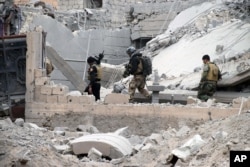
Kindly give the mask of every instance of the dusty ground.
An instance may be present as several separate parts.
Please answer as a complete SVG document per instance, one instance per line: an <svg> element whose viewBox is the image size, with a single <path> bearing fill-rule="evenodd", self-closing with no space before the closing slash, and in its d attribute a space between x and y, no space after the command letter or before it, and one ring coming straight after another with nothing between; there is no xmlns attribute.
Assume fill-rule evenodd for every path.
<svg viewBox="0 0 250 167"><path fill-rule="evenodd" d="M176 166L183 167L191 166L204 167L210 166L217 167L229 166L229 150L250 150L250 120L250 113L243 113L239 116L233 116L225 119L206 122L206 123L189 128L184 125L179 129L170 128L162 129L162 131L155 129L162 138L156 142L154 142L145 136L136 136L127 132L132 145L144 144L151 143L149 147L139 151L133 155L128 157L125 157L116 165L121 166L154 166L158 167L162 166L166 166L166 159L173 149L177 148L198 133L206 143L206 144L201 147L198 152L190 156L186 162L181 162L179 159ZM52 166L115 166L109 161L102 159L103 162L80 162L83 161L90 161L90 159L86 159L79 158L69 151L62 154L58 153L54 147L55 144L60 144L65 143L83 134L75 131L66 130L65 137L43 128L32 127L27 123L22 127L10 122L9 120L0 120L0 131L1 135L0 144L0 162L1 166Z"/></svg>

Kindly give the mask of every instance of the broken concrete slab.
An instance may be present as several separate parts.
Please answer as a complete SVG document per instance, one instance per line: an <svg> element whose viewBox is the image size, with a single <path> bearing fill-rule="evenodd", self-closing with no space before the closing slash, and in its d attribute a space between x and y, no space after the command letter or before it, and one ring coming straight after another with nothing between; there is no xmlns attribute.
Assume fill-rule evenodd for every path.
<svg viewBox="0 0 250 167"><path fill-rule="evenodd" d="M24 127L31 128L37 130L43 131L47 131L47 129L43 128L40 127L33 123L24 123Z"/></svg>
<svg viewBox="0 0 250 167"><path fill-rule="evenodd" d="M111 164L116 165L120 164L124 162L124 158L121 158L117 159L112 159L110 162Z"/></svg>
<svg viewBox="0 0 250 167"><path fill-rule="evenodd" d="M128 132L128 127L123 127L125 128L121 128L115 131L114 134L116 134L127 138L130 137L129 130Z"/></svg>
<svg viewBox="0 0 250 167"><path fill-rule="evenodd" d="M129 102L129 95L122 94L112 93L113 94L109 94L105 97L104 102L106 104L128 104Z"/></svg>
<svg viewBox="0 0 250 167"><path fill-rule="evenodd" d="M91 148L95 148L100 151L103 155L104 156L109 157L113 159L121 158L132 153L132 147L128 140L125 138L121 136L115 134L109 133L111 134L94 134L78 138L70 142L71 147L72 145L73 151L76 155L83 154L87 154Z"/></svg>
<svg viewBox="0 0 250 167"><path fill-rule="evenodd" d="M175 149L170 153L172 153L171 157L173 155L177 157L183 161L186 161L189 156L193 154L197 153L197 152L200 148L202 146L206 143L205 142L201 137L200 135L195 135L194 137L190 139L184 144L180 147Z"/></svg>
<svg viewBox="0 0 250 167"><path fill-rule="evenodd" d="M62 153L68 150L70 150L70 146L68 145L54 145L52 146L58 153Z"/></svg>
<svg viewBox="0 0 250 167"><path fill-rule="evenodd" d="M92 160L95 161L99 161L102 157L102 153L98 150L94 148L91 148L88 153L88 157Z"/></svg>

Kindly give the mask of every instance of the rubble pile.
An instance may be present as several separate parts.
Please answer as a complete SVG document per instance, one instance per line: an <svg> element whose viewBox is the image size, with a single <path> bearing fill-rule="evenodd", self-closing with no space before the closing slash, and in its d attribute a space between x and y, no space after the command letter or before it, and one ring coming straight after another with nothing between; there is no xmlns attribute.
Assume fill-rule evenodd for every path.
<svg viewBox="0 0 250 167"><path fill-rule="evenodd" d="M243 113L239 116L233 116L226 119L218 120L212 120L203 124L195 126L191 128L183 124L179 124L180 129L171 128L163 129L157 133L154 133L148 136L139 136L131 134L128 127L120 129L113 133L101 134L95 127L88 125L80 125L74 129L70 129L66 127L55 127L53 131L42 128L34 124L25 122L21 119L17 119L14 124L10 119L0 120L1 140L0 144L1 150L0 157L0 161L3 166L21 165L26 166L69 166L117 166L167 166L171 164L173 157L177 157L177 161L176 166L182 167L193 166L229 166L229 150L249 150L250 140L250 136L248 132L250 126L249 121L250 117L249 113ZM102 140L107 140L110 144L115 136L127 144L131 145L131 153L122 155L118 152L110 152L112 157L104 156L108 148L100 145ZM96 148L90 148L91 143L81 147L73 144L82 144L77 141L84 142L94 142L97 135L99 138L96 142L100 144L95 144ZM76 150L86 149L87 145L89 151L85 154L75 155ZM120 150L128 149L128 146L123 148L120 144Z"/></svg>
<svg viewBox="0 0 250 167"><path fill-rule="evenodd" d="M219 3L207 2L202 4L185 10L175 17L175 19L170 23L167 31L148 42L144 54L153 57L153 67L158 70L161 76L161 80L160 84L171 90L195 90L198 86L202 68L201 55L209 54L212 59L220 68L223 74L222 78L226 80L218 84L224 86L226 82L241 74L249 69L249 55L250 49L248 44L250 39L249 28L249 13L245 3L241 2L235 2Z"/></svg>

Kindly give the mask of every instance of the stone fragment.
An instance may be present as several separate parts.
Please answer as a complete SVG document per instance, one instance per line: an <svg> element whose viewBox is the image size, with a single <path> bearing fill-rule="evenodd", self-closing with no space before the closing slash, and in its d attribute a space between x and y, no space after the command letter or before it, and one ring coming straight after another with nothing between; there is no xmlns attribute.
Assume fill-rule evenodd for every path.
<svg viewBox="0 0 250 167"><path fill-rule="evenodd" d="M98 150L94 148L91 148L88 153L88 157L92 160L95 161L99 161L102 157L102 153Z"/></svg>
<svg viewBox="0 0 250 167"><path fill-rule="evenodd" d="M147 143L143 148L140 149L143 150L150 150L148 149L152 148L153 145L151 143Z"/></svg>
<svg viewBox="0 0 250 167"><path fill-rule="evenodd" d="M154 133L148 138L151 140L156 144L160 144L163 140L163 138L161 134L158 134Z"/></svg>
<svg viewBox="0 0 250 167"><path fill-rule="evenodd" d="M62 153L70 149L70 146L66 145L53 145L53 147L58 153Z"/></svg>
<svg viewBox="0 0 250 167"><path fill-rule="evenodd" d="M95 127L91 125L78 125L77 129L78 131L87 132L91 134L99 133L99 130Z"/></svg>
<svg viewBox="0 0 250 167"><path fill-rule="evenodd" d="M117 159L113 159L109 162L114 165L118 165L124 162L124 158L121 158Z"/></svg>
<svg viewBox="0 0 250 167"><path fill-rule="evenodd" d="M21 126L21 128L24 124L24 120L21 118L19 118L15 120L15 124L18 126Z"/></svg>
<svg viewBox="0 0 250 167"><path fill-rule="evenodd" d="M173 155L177 157L183 161L185 162L188 158L191 155L197 153L201 146L203 146L205 143L205 141L203 141L200 135L195 135L194 137L190 139L184 144L180 147L175 149L172 151L170 156L174 157L173 156Z"/></svg>
<svg viewBox="0 0 250 167"><path fill-rule="evenodd" d="M188 126L185 126L181 127L181 128L176 134L177 138L178 137L186 136L190 131L190 128Z"/></svg>

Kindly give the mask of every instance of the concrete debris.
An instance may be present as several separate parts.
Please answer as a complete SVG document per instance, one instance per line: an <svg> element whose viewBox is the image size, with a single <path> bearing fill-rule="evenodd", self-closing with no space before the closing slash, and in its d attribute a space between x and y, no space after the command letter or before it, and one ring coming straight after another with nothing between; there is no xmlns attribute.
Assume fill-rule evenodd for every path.
<svg viewBox="0 0 250 167"><path fill-rule="evenodd" d="M94 134L99 133L99 130L95 127L91 125L78 125L77 129L78 131L87 132L91 134Z"/></svg>
<svg viewBox="0 0 250 167"><path fill-rule="evenodd" d="M54 145L52 146L58 153L62 153L68 150L70 150L70 146L66 145Z"/></svg>
<svg viewBox="0 0 250 167"><path fill-rule="evenodd" d="M95 148L91 148L88 153L88 158L89 158L93 161L99 161L102 157L102 153L96 149Z"/></svg>
<svg viewBox="0 0 250 167"><path fill-rule="evenodd" d="M223 131L219 131L215 133L212 137L215 141L216 140L220 141L225 140L228 135L228 133Z"/></svg>
<svg viewBox="0 0 250 167"><path fill-rule="evenodd" d="M203 141L200 135L195 135L194 137L188 140L185 144L178 148L173 150L171 153L183 161L185 161L189 158L188 157L195 154L199 151L200 147L202 147L205 143L205 141Z"/></svg>
<svg viewBox="0 0 250 167"><path fill-rule="evenodd" d="M121 128L115 131L114 134L119 135L124 137L129 138L130 136L128 129L128 127L123 127L125 128Z"/></svg>
<svg viewBox="0 0 250 167"><path fill-rule="evenodd" d="M191 130L188 126L185 126L181 127L181 128L176 134L177 137L182 137L188 135L188 134Z"/></svg>
<svg viewBox="0 0 250 167"><path fill-rule="evenodd" d="M124 162L124 158L119 158L121 159L113 159L109 162L114 165L118 165Z"/></svg>
<svg viewBox="0 0 250 167"><path fill-rule="evenodd" d="M93 147L99 150L103 155L104 156L109 157L113 159L120 158L124 156L129 155L132 153L132 147L128 140L125 138L121 136L114 134L109 133L111 134L94 134L78 138L72 141L70 141L71 146L72 144L73 152L78 155L81 154L87 154L89 150Z"/></svg>
<svg viewBox="0 0 250 167"><path fill-rule="evenodd" d="M154 133L148 138L151 140L156 144L160 144L163 140L163 138L161 134L158 134Z"/></svg>
<svg viewBox="0 0 250 167"><path fill-rule="evenodd" d="M124 83L120 82L116 82L115 84L114 82L113 91L115 93L121 93L125 88L126 90L126 85Z"/></svg>
<svg viewBox="0 0 250 167"><path fill-rule="evenodd" d="M43 128L40 127L33 123L24 123L24 127L25 127L37 130L42 131L47 131L47 129Z"/></svg>
<svg viewBox="0 0 250 167"><path fill-rule="evenodd" d="M200 102L200 100L191 96L190 95L187 99L187 104L196 104Z"/></svg>
<svg viewBox="0 0 250 167"><path fill-rule="evenodd" d="M58 131L54 131L54 134L58 136L65 136L65 131L61 131L57 130Z"/></svg>
<svg viewBox="0 0 250 167"><path fill-rule="evenodd" d="M92 160L88 159L90 158L84 157L79 161L84 162L90 162Z"/></svg>
<svg viewBox="0 0 250 167"><path fill-rule="evenodd" d="M142 151L147 150L148 150L154 146L150 143L148 143L143 147L141 149Z"/></svg>
<svg viewBox="0 0 250 167"><path fill-rule="evenodd" d="M15 120L15 124L18 126L21 126L21 128L24 124L24 120L21 118L19 118Z"/></svg>
<svg viewBox="0 0 250 167"><path fill-rule="evenodd" d="M195 98L200 79L202 68L201 56L208 53L223 72L223 79L218 82L218 88L224 88L236 89L241 97L243 92L248 94L250 89L248 84L250 64L249 2L241 0L228 0L224 1L214 0L207 2L200 0L182 0L178 1L168 0L138 0L88 1L64 0L52 5L55 9L43 2L38 2L37 9L29 5L21 7L24 21L22 31L24 33L34 29L38 32L44 30L47 34L47 49L52 48L60 58L70 66L81 81L86 80L83 76L87 64L85 60L87 56L99 54L104 50L105 54L102 65L103 71L102 86L101 90L103 99L97 103L90 97L75 90L76 86L68 81L63 72L58 68L53 71L50 77L44 75L42 69L31 70L35 87L26 92L33 96L33 91L41 96L32 103L32 97L26 99L26 107L35 106L37 113L32 110L27 110L26 115L31 121L49 128L40 127L33 123L28 123L21 119L16 119L14 125L9 118L0 121L1 138L0 143L0 164L6 166L60 166L167 166L167 160L178 161L175 166L229 166L228 155L229 150L235 149L242 150L250 150L247 146L250 144L249 125L250 114L241 111L250 111L250 98L239 97L232 102L232 109L228 104L216 103L216 99L210 99L205 103ZM183 99L187 100L188 106L178 104L140 104L127 105L129 97L127 88L131 76L119 82L124 69L123 64L130 60L126 53L126 48L133 45L140 49L145 46L142 54L153 58L153 68L160 73L156 83L153 76L147 77L147 82L154 85L147 88L158 93L153 99L158 102L161 93L170 93L173 103L177 94ZM191 117L204 109L209 109L208 113L210 120L190 120L189 115L179 117L182 109L191 109L195 111ZM239 108L239 115L223 119L212 119L211 112L215 113L218 108L223 108L222 112L236 113ZM112 114L114 108L125 107L126 116L117 114L115 123L106 124L111 117L103 109ZM157 113L165 117L168 113L163 112L167 105L175 113L168 118L166 122L162 122ZM135 116L131 114L134 109L140 109L142 116ZM8 105L0 104L1 109L8 110ZM102 133L108 131L113 131L118 127L124 127L112 133ZM50 113L40 112L40 110L54 110ZM17 1L18 4L24 5L24 1ZM33 45L38 42L27 41ZM67 107L67 112L60 112ZM66 86L57 83L62 81ZM201 138L208 139L207 143ZM126 107L132 109L127 112ZM160 122L161 126L154 122ZM174 130L180 126L178 131Z"/></svg>
<svg viewBox="0 0 250 167"><path fill-rule="evenodd" d="M175 136L176 136L177 131L176 130L171 128L172 129L166 130L168 131L163 131L161 132L163 139L167 140Z"/></svg>
<svg viewBox="0 0 250 167"><path fill-rule="evenodd" d="M56 127L55 126L54 131L69 131L69 128L67 127Z"/></svg>
<svg viewBox="0 0 250 167"><path fill-rule="evenodd" d="M135 152L136 153L140 151L144 146L143 144L138 144L134 146L133 149Z"/></svg>

